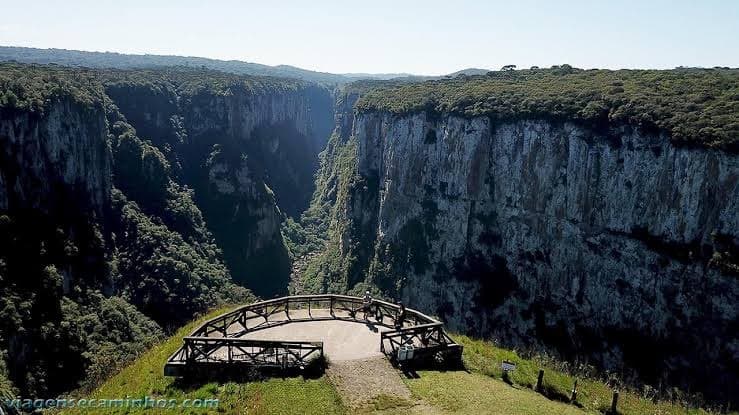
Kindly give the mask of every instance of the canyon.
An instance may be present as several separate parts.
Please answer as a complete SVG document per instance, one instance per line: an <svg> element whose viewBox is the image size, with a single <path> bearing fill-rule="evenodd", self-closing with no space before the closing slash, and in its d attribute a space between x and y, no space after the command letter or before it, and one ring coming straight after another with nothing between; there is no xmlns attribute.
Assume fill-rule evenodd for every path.
<svg viewBox="0 0 739 415"><path fill-rule="evenodd" d="M57 393L74 386L58 379L63 373L39 356L53 351L38 348L47 324L73 324L70 308L94 307L99 297L116 298L115 308L127 318L123 342L139 343L141 333L165 333L213 303L228 302L300 292L375 293L441 318L453 330L496 341L503 346L556 354L564 360L636 377L651 384L697 389L712 399L727 399L739 384L738 300L739 296L739 157L734 148L677 142L665 128L648 128L628 122L589 123L578 114L561 116L532 112L504 118L440 108L387 109L366 104L369 95L392 94L399 85L368 82L340 87L301 81L229 75L214 71L181 69L173 70L90 70L84 83L57 95L43 96L38 108L0 99L0 205L5 253L0 271L2 288L19 296L38 291L28 307L0 328L0 351L6 350L10 379L23 390ZM77 370L73 384L94 364L81 358L81 349L99 344L94 338L63 354ZM44 382L24 380L23 366L34 364ZM10 246L23 239L38 254L22 256ZM62 79L73 70L38 67ZM38 264L31 279L24 279L29 258ZM27 70L26 65L8 64L5 70ZM34 222L33 235L21 235ZM101 314L101 326L113 324Z"/></svg>

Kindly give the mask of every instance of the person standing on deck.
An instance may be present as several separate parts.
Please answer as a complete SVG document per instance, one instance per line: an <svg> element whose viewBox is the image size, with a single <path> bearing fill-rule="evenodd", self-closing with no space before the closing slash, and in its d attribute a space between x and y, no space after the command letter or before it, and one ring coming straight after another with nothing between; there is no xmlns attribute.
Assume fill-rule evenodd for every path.
<svg viewBox="0 0 739 415"><path fill-rule="evenodd" d="M399 308L397 317L395 321L395 329L398 330L402 328L403 327L403 323L406 317L406 310L405 306L402 301L398 301Z"/></svg>
<svg viewBox="0 0 739 415"><path fill-rule="evenodd" d="M363 305L362 309L364 314L364 319L367 320L367 316L370 312L371 307L373 300L369 290L367 290L363 298Z"/></svg>

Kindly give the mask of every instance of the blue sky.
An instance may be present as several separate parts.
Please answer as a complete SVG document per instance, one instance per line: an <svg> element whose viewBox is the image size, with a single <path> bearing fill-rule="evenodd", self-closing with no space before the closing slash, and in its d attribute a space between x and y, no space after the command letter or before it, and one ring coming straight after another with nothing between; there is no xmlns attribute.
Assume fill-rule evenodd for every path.
<svg viewBox="0 0 739 415"><path fill-rule="evenodd" d="M0 45L59 48L130 53L170 54L242 60L273 65L288 64L310 69L332 72L407 72L421 74L442 74L468 67L497 68L506 64L544 67L565 63L584 68L670 68L677 66L739 66L739 0L545 1L510 0L506 1L397 1L374 0L369 2L268 0L256 1L56 0L0 0Z"/></svg>

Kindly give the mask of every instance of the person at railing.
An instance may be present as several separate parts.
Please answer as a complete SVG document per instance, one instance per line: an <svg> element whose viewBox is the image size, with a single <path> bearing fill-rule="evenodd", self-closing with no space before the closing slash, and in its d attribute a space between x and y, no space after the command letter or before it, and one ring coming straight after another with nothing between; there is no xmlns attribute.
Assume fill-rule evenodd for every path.
<svg viewBox="0 0 739 415"><path fill-rule="evenodd" d="M397 316L395 320L395 329L398 330L402 328L403 326L404 321L406 317L406 310L405 306L402 301L398 302L399 307Z"/></svg>
<svg viewBox="0 0 739 415"><path fill-rule="evenodd" d="M364 316L363 318L367 321L367 315L370 314L373 301L373 299L371 295L369 290L367 290L362 300L363 304L362 308Z"/></svg>

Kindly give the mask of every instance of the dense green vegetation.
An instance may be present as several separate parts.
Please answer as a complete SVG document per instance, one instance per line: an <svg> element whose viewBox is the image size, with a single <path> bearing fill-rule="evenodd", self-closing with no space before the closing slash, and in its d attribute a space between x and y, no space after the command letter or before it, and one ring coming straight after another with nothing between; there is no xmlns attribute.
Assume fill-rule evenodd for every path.
<svg viewBox="0 0 739 415"><path fill-rule="evenodd" d="M92 71L82 70L74 72L69 69L59 69L40 66L34 66L0 63L0 109L21 111L40 112L53 100L65 97L71 98L83 104L101 106L103 99L102 84L94 79Z"/></svg>
<svg viewBox="0 0 739 415"><path fill-rule="evenodd" d="M327 89L296 80L246 76L193 67L134 70L74 68L52 65L0 64L0 122L16 118L32 126L42 122L51 110L64 105L106 122L112 169L110 198L97 207L88 206L72 186L55 188L68 205L35 208L14 204L0 213L0 350L7 350L7 367L3 366L0 379L24 395L51 396L75 387L92 387L114 368L129 361L162 336L205 309L224 302L247 302L255 299L250 291L233 283L260 279L263 275L234 263L245 260L243 246L265 244L252 240L260 217L253 214L276 200L265 180L279 180L282 160L260 160L268 151L234 134L229 126L230 106L273 94L295 94L309 101L312 115L331 109ZM216 161L236 170L245 167L247 160L252 182L265 181L258 193L220 200L212 198L207 168ZM24 168L13 154L19 149L0 145L0 172L10 178ZM278 261L286 278L289 273L288 258L278 232L276 240L283 256L260 253L258 260L272 271ZM279 130L259 129L266 142L274 135L297 134L281 125ZM297 157L307 160L305 148L295 147L273 157ZM297 196L288 186L297 186L310 195L309 185L274 183L287 188L280 195ZM286 282L272 275L263 282L284 291ZM307 161L290 176L304 177L310 185L311 175L302 171L312 162ZM202 125L203 117L210 127L193 132ZM223 215L224 209L235 208L232 215Z"/></svg>
<svg viewBox="0 0 739 415"><path fill-rule="evenodd" d="M302 276L302 292L308 293L317 292L348 292L359 293L364 292L365 285L356 286L349 281L352 267L356 266L356 258L349 256L342 256L340 247L341 235L348 224L346 218L342 217L344 211L339 207L344 206L350 194L350 190L360 178L356 173L356 162L357 142L353 138L344 144L339 135L334 134L329 140L326 150L321 154L321 166L317 175L314 197L309 208L302 216L300 224L289 222L282 228L285 238L296 256L304 255L310 252L318 252L317 256L309 262Z"/></svg>
<svg viewBox="0 0 739 415"><path fill-rule="evenodd" d="M105 88L147 89L155 93L164 90L172 90L189 97L233 94L237 90L257 94L282 90L294 90L305 85L302 81L263 77L250 77L215 71L191 68L165 68L157 70L130 70L74 68L58 66L36 65L26 65L14 63L0 63L0 108L36 112L41 111L54 100L65 97L73 99L81 104L101 106L106 99Z"/></svg>
<svg viewBox="0 0 739 415"><path fill-rule="evenodd" d="M71 204L51 207L51 214L17 205L0 212L0 350L4 350L0 373L0 385L6 390L17 387L20 394L46 397L80 386L89 388L102 381L115 367L130 361L171 330L216 303L253 301L251 292L235 284L190 188L182 183L180 160L171 151L171 145L186 138L186 132L177 122L158 141L147 140L138 134L107 93L113 88L144 88L151 92L174 91L190 97L209 97L240 92L258 94L279 90L295 90L302 85L299 81L281 81L269 78L252 78L195 69L133 72L78 69L32 65L0 64L0 117L28 117L29 123L39 122L55 102L71 103L92 115L103 114L107 120L113 171L111 197L99 211L83 204L72 189L57 189ZM3 174L11 174L24 166L14 166L13 147L5 148Z"/></svg>
<svg viewBox="0 0 739 415"><path fill-rule="evenodd" d="M178 94L190 99L200 96L208 97L222 95L231 95L240 91L255 94L293 90L303 87L308 84L301 81L268 77L245 76L212 70L170 67L161 69L128 70L103 69L94 71L107 88L125 87L130 90L137 88L144 88L152 90L152 95L167 89L174 89ZM71 72L77 70L67 69Z"/></svg>
<svg viewBox="0 0 739 415"><path fill-rule="evenodd" d="M133 360L162 338L162 332L159 326L144 315L121 297L106 297L95 291L85 302L75 302L68 298L62 300L63 319L59 327L71 336L84 340L79 351L86 364L86 371L82 385L86 388L94 387L109 376L111 371L123 363Z"/></svg>
<svg viewBox="0 0 739 415"><path fill-rule="evenodd" d="M166 171L193 192L192 196L216 242L222 250L225 262L235 280L254 289L259 295L268 296L284 292L290 272L289 256L276 227L280 214L296 217L304 210L310 198L318 154L331 126L331 98L327 89L295 80L247 77L224 73L181 69L121 71L102 71L101 76L107 94L115 103L139 136L149 138L151 147L158 149L164 157L161 161L150 158L141 168L155 172L149 177L156 177L157 169ZM304 104L311 114L310 130L307 135L297 129L297 122L286 120L263 125L264 119L279 117L272 114L270 97L289 97L286 110ZM140 193L152 190L152 195L163 194L164 182L143 188L138 180L126 187L127 180L121 180L122 191L145 209L153 203L141 203L136 197L137 193L149 201L152 197ZM137 160L151 153L144 144L141 154L130 154L128 134L113 149L128 159ZM222 191L214 184L216 180L234 190ZM139 173L126 167L117 173L123 175ZM236 116L234 111L245 111L248 117ZM251 125L250 121L260 121L259 125ZM260 278L265 274L271 274L272 278Z"/></svg>
<svg viewBox="0 0 739 415"><path fill-rule="evenodd" d="M739 69L702 69L682 68L671 70L583 70L564 65L547 69L490 72L486 75L457 77L452 79L416 83L398 82L361 82L352 87L364 92L357 105L361 111L376 110L404 113L427 111L432 114L447 113L468 117L489 116L495 121L530 118L543 118L559 120L572 120L598 127L627 125L651 131L665 131L676 143L693 144L739 151Z"/></svg>
<svg viewBox="0 0 739 415"><path fill-rule="evenodd" d="M67 222L63 225L35 215L0 215L0 335L1 347L11 353L1 377L8 376L23 393L33 393L41 396L59 391L84 379L94 383L105 375L117 364L134 358L163 334L159 326L120 297L112 294L108 285L114 272L110 259L101 253L105 243L95 225ZM107 296L101 294L101 289L108 292Z"/></svg>
<svg viewBox="0 0 739 415"><path fill-rule="evenodd" d="M249 301L253 299L247 290L231 283L230 274L220 259L220 251L210 240L200 243L193 241L187 243L180 234L161 224L157 224L154 219L143 214L136 204L127 202L121 193L114 192L113 209L120 219L117 242L118 248L113 264L118 272L116 282L128 300L149 316L166 326L173 326L197 312L224 301Z"/></svg>

